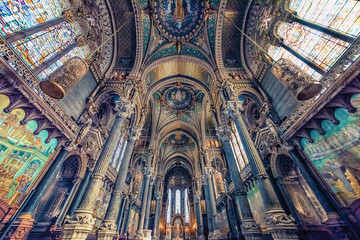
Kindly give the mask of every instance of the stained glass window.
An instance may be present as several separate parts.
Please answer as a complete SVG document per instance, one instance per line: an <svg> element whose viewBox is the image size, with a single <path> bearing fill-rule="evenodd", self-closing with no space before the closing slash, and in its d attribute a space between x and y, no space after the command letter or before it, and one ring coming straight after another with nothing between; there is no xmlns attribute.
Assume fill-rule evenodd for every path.
<svg viewBox="0 0 360 240"><path fill-rule="evenodd" d="M80 26L76 23L71 23L63 22L59 24L42 31L36 33L23 39L14 42L11 45L22 57L25 61L31 68L35 68L59 53L67 47L75 42L77 36L81 35Z"/></svg>
<svg viewBox="0 0 360 240"><path fill-rule="evenodd" d="M175 214L180 214L181 212L181 193L179 189L177 189L175 193Z"/></svg>
<svg viewBox="0 0 360 240"><path fill-rule="evenodd" d="M188 190L187 187L184 191L184 205L185 219L185 223L189 223L189 211L188 196Z"/></svg>
<svg viewBox="0 0 360 240"><path fill-rule="evenodd" d="M110 165L117 171L119 170L121 162L122 162L123 157L127 143L126 139L124 135L121 135L118 140L118 142L117 144L111 160Z"/></svg>
<svg viewBox="0 0 360 240"><path fill-rule="evenodd" d="M310 61L319 67L327 71L336 61L347 48L350 44L348 43L324 33L302 25L298 23L291 23L281 22L278 26L277 34L282 38L284 44L288 46Z"/></svg>
<svg viewBox="0 0 360 240"><path fill-rule="evenodd" d="M90 54L90 51L87 45L86 46L80 47L76 47L68 53L62 57L43 71L42 72L38 74L38 77L41 79L39 80L44 80L52 73L64 64L71 58L76 56L81 58L84 59Z"/></svg>
<svg viewBox="0 0 360 240"><path fill-rule="evenodd" d="M26 29L56 18L61 17L64 11L70 9L70 5L69 1L65 0L13 0L9 1L3 0L0 3L0 21L1 35L5 36L20 30Z"/></svg>
<svg viewBox="0 0 360 240"><path fill-rule="evenodd" d="M243 169L248 162L248 160L245 152L244 147L240 139L239 134L235 126L233 126L233 130L231 136L231 144L232 148L235 158L237 161L238 166L240 170Z"/></svg>
<svg viewBox="0 0 360 240"><path fill-rule="evenodd" d="M270 45L268 49L268 54L276 61L282 58L288 59L298 66L305 72L314 78L314 79L318 80L323 76L317 72L308 65L298 58L282 47Z"/></svg>
<svg viewBox="0 0 360 240"><path fill-rule="evenodd" d="M354 36L358 36L360 32L360 2L352 0L291 0L289 5L289 9L296 12L298 17L317 24L334 29L334 30Z"/></svg>
<svg viewBox="0 0 360 240"><path fill-rule="evenodd" d="M167 209L167 215L166 220L167 218L167 223L170 223L171 221L171 206L172 202L170 201L172 201L171 197L172 199L171 189L168 189L168 194Z"/></svg>

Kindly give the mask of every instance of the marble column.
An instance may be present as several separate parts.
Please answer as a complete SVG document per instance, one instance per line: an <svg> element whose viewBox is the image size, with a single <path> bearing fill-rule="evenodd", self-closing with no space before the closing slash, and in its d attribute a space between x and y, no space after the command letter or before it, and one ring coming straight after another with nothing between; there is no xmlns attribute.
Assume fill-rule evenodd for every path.
<svg viewBox="0 0 360 240"><path fill-rule="evenodd" d="M198 234L197 239L201 240L205 240L204 232L203 227L203 220L201 208L201 193L197 192L195 197L196 199L195 205L196 207L197 226L197 232Z"/></svg>
<svg viewBox="0 0 360 240"><path fill-rule="evenodd" d="M125 205L125 208L123 216L123 222L121 227L120 234L121 235L125 234L127 230L128 220L130 214L131 208L131 202L130 197L127 197Z"/></svg>
<svg viewBox="0 0 360 240"><path fill-rule="evenodd" d="M239 169L231 146L230 139L230 129L225 127L219 127L217 130L217 134L222 142L224 152L231 178L234 185L235 190L235 194L234 198L236 206L236 210L237 218L241 220L242 223L240 228L237 230L241 231L245 238L246 239L261 239L262 235L260 227L255 221L249 204L245 187L241 178Z"/></svg>
<svg viewBox="0 0 360 240"><path fill-rule="evenodd" d="M153 187L154 183L154 179L153 178L150 180L148 196L146 203L147 201L146 206L145 217L144 230L148 230L149 221L150 215L150 210L152 198Z"/></svg>
<svg viewBox="0 0 360 240"><path fill-rule="evenodd" d="M144 191L142 198L142 202L141 207L139 222L137 232L135 236L135 239L142 239L144 238L143 234L145 215L146 207L147 203L146 201L148 197L149 187L150 182L151 180L153 169L148 167L145 170L146 174L145 178Z"/></svg>
<svg viewBox="0 0 360 240"><path fill-rule="evenodd" d="M207 183L208 187L209 199L210 200L209 202L211 206L211 214L213 229L212 234L209 234L209 239L222 239L223 237L220 231L218 218L216 202L215 195L215 191L213 183L212 176L213 172L212 171L212 167L205 167L205 176Z"/></svg>
<svg viewBox="0 0 360 240"><path fill-rule="evenodd" d="M95 223L95 219L93 216L93 210L95 206L97 195L101 188L114 150L121 132L121 128L125 119L131 115L132 111L132 105L130 101L125 100L116 102L116 115L114 123L104 145L99 157L97 161L86 191L80 204L79 207L72 216L66 218L63 232L62 239L85 239ZM137 129L132 130L137 132Z"/></svg>
<svg viewBox="0 0 360 240"><path fill-rule="evenodd" d="M98 239L111 239L115 236L117 227L116 222L118 218L119 211L119 207L121 203L121 195L127 174L132 152L133 150L135 141L138 139L140 131L136 130L133 130L128 137L125 151L121 163L117 177L111 197L105 218L102 223L98 231L97 235Z"/></svg>
<svg viewBox="0 0 360 240"><path fill-rule="evenodd" d="M212 204L209 202L211 201L210 198L209 190L207 181L205 176L203 174L202 179L202 180L204 191L206 206L206 213L208 221L209 236L211 234L212 236L212 232L214 231L213 225L212 214Z"/></svg>
<svg viewBox="0 0 360 240"><path fill-rule="evenodd" d="M296 230L296 226L292 217L287 215L281 206L277 198L274 190L266 173L265 169L261 160L240 113L243 109L241 103L236 101L227 101L225 108L225 114L232 118L239 133L240 138L247 156L252 173L255 178L258 187L266 210L266 223L267 229L272 236L274 240L280 239L284 240L289 239L297 239Z"/></svg>
<svg viewBox="0 0 360 240"><path fill-rule="evenodd" d="M73 215L76 209L77 209L84 194L88 185L90 178L92 174L92 169L88 169L85 174L85 175L77 192L73 200L69 210L68 213L69 216Z"/></svg>
<svg viewBox="0 0 360 240"><path fill-rule="evenodd" d="M60 170L70 151L68 147L64 147L59 153L48 170L45 175L41 180L34 193L29 201L23 210L23 211L19 216L14 222L11 228L10 232L21 232L21 238L25 239L33 226L34 220L34 214L41 200L50 186L53 182L56 176Z"/></svg>
<svg viewBox="0 0 360 240"><path fill-rule="evenodd" d="M156 204L154 220L154 225L153 234L153 239L159 239L159 229L160 217L162 205L162 192L158 192L158 190L155 194Z"/></svg>

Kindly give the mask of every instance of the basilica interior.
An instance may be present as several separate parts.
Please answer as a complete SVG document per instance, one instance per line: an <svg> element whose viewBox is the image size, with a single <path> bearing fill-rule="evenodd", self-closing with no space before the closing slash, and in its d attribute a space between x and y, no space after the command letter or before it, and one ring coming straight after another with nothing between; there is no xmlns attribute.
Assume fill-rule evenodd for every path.
<svg viewBox="0 0 360 240"><path fill-rule="evenodd" d="M1 0L0 8L0 239L73 240L97 239L108 240L123 239L146 240L233 240L322 240L360 240L360 1L356 0Z"/></svg>

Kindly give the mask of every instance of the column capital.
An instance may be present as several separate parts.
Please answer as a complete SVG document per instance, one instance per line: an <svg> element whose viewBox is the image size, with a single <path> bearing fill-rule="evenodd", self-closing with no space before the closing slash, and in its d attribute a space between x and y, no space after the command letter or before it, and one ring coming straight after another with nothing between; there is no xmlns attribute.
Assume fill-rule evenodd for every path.
<svg viewBox="0 0 360 240"><path fill-rule="evenodd" d="M230 141L231 132L231 128L228 126L220 126L216 128L216 133L218 137L222 142L226 141Z"/></svg>
<svg viewBox="0 0 360 240"><path fill-rule="evenodd" d="M138 127L128 127L126 134L128 138L128 141L132 141L133 142L139 139L139 138L141 134L141 129Z"/></svg>
<svg viewBox="0 0 360 240"><path fill-rule="evenodd" d="M121 100L115 102L115 109L116 115L123 118L127 118L130 117L134 110L134 106L131 102L131 101L125 99L121 99Z"/></svg>
<svg viewBox="0 0 360 240"><path fill-rule="evenodd" d="M239 114L244 111L243 103L244 102L235 100L236 101L228 101L223 105L225 105L224 109L224 113L226 116L227 117L232 117L234 118L238 116L238 114Z"/></svg>

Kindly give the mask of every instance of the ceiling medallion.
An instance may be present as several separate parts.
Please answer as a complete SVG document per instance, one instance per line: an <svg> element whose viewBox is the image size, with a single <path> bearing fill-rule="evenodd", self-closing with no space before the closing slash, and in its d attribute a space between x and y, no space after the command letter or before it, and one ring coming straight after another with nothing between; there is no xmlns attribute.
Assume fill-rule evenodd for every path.
<svg viewBox="0 0 360 240"><path fill-rule="evenodd" d="M194 92L190 89L186 87L185 87L180 83L176 83L175 86L171 87L165 91L163 95L163 99L166 106L171 110L178 112L184 112L188 110L192 107L194 100Z"/></svg>
<svg viewBox="0 0 360 240"><path fill-rule="evenodd" d="M178 146L183 146L187 144L189 139L184 133L180 132L177 132L173 134L168 137L168 141L171 145Z"/></svg>
<svg viewBox="0 0 360 240"><path fill-rule="evenodd" d="M162 36L164 36L169 42L173 42L177 44L181 42L186 42L196 36L204 24L206 15L206 3L201 0L157 0L153 2L153 11L154 21L156 25Z"/></svg>

